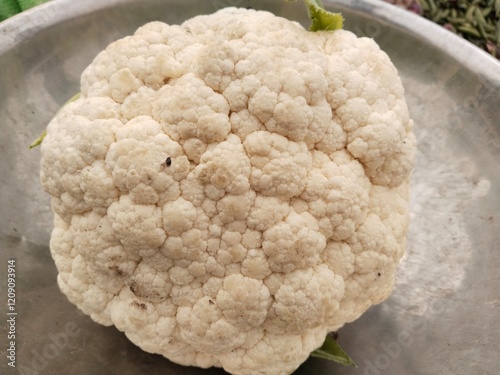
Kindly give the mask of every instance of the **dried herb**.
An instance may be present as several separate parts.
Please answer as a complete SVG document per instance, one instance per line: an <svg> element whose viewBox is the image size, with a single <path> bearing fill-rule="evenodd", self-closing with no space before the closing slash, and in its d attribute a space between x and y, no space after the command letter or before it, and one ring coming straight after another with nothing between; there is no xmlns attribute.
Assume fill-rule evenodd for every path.
<svg viewBox="0 0 500 375"><path fill-rule="evenodd" d="M386 0L397 5L403 6L407 9L415 12L455 33L500 59L500 0Z"/></svg>
<svg viewBox="0 0 500 375"><path fill-rule="evenodd" d="M459 35L479 47L485 50L498 59L500 59L500 0L384 0L387 2L406 9L424 17Z"/></svg>

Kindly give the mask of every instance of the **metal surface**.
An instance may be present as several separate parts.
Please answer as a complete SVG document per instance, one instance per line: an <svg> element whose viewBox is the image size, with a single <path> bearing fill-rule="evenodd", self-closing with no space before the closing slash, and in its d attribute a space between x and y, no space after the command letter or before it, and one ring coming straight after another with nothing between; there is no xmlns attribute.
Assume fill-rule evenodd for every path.
<svg viewBox="0 0 500 375"><path fill-rule="evenodd" d="M419 144L413 181L411 210L412 218L407 254L399 270L395 292L386 302L372 308L358 320L340 329L340 341L358 364L358 368L346 368L318 359L309 359L295 374L395 374L399 375L460 374L498 374L500 345L500 177L500 64L483 52L448 32L414 15L377 1L324 1L327 7L341 9L346 19L346 28L375 39L391 57L402 77ZM210 13L222 6L237 5L269 10L307 24L302 5L277 1L208 0L84 0L55 0L0 24L0 300L1 374L186 374L193 375L224 374L220 369L205 370L178 366L159 356L142 352L115 329L99 326L78 312L57 289L55 269L47 247L51 225L48 198L41 190L38 179L39 151L27 151L27 145L38 136L58 108L78 90L80 73L93 57L111 41L128 34L147 21L158 20L176 24L199 13ZM7 339L6 272L8 259L16 260L16 368L8 367L6 357Z"/></svg>

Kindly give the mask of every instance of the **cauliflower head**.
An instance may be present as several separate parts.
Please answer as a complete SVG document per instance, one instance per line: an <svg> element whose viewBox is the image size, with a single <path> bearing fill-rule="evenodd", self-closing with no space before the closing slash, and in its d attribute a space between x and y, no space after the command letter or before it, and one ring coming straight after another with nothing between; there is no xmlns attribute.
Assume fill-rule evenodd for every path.
<svg viewBox="0 0 500 375"><path fill-rule="evenodd" d="M227 8L212 15L199 16L175 26L153 21L137 30L135 34L112 43L97 56L81 77L81 97L63 108L48 127L42 147L41 183L50 196L55 217L50 246L59 273L57 282L70 301L100 324L114 325L146 352L158 353L179 364L203 367L218 366L233 374L290 374L323 342L326 334L359 317L366 309L390 296L397 264L404 252L408 220L408 187L416 145L400 78L389 58L370 38L359 38L347 31L310 33L296 23L263 11Z"/></svg>

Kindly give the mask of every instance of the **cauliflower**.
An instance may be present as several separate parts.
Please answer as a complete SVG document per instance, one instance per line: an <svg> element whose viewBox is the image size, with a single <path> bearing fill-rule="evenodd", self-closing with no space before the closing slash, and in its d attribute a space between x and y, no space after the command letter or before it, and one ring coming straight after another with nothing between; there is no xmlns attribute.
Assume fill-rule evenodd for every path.
<svg viewBox="0 0 500 375"><path fill-rule="evenodd" d="M50 196L55 217L50 246L58 271L58 285L67 298L100 325L114 325L144 351L161 354L178 364L204 367L218 366L233 374L290 374L325 340L325 335L358 318L366 309L390 296L396 267L404 252L408 220L408 187L416 145L400 79L387 55L369 38L359 38L345 30L311 33L298 24L263 11L227 8L210 15L198 16L176 26L153 21L137 30L135 34L113 43L100 53L81 76L81 97L64 107L49 125L41 149L41 183Z"/></svg>

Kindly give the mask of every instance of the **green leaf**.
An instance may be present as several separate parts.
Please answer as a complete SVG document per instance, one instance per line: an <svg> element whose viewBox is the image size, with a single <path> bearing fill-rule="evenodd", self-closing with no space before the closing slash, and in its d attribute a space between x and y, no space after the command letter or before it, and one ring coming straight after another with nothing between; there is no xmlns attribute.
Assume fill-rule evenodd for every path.
<svg viewBox="0 0 500 375"><path fill-rule="evenodd" d="M49 0L0 0L0 21L4 20L21 12L28 9L41 4Z"/></svg>
<svg viewBox="0 0 500 375"><path fill-rule="evenodd" d="M45 137L47 133L46 134L46 130L44 130L42 134L34 141L29 145L29 149L32 149L40 145ZM63 108L68 104L72 102L78 100L76 99L80 98L81 93L77 93L66 102L58 111L54 117L57 116L57 115L61 110Z"/></svg>
<svg viewBox="0 0 500 375"><path fill-rule="evenodd" d="M21 8L16 0L0 0L0 21L2 21L20 12L21 12Z"/></svg>
<svg viewBox="0 0 500 375"><path fill-rule="evenodd" d="M46 130L44 130L42 134L34 141L29 145L29 149L30 149L34 148L38 146L42 143L44 138L45 138L46 134Z"/></svg>
<svg viewBox="0 0 500 375"><path fill-rule="evenodd" d="M17 0L18 3L22 11L26 10L33 7L41 4L47 2L47 0Z"/></svg>
<svg viewBox="0 0 500 375"><path fill-rule="evenodd" d="M343 25L343 16L339 13L333 13L325 10L321 1L322 0L304 0L305 4L308 9L309 16L312 22L310 29L311 31L326 30L335 30L342 29Z"/></svg>
<svg viewBox="0 0 500 375"><path fill-rule="evenodd" d="M329 335L327 335L324 342L322 346L311 353L312 357L320 358L328 360L348 366L358 367L355 363L347 354L333 337Z"/></svg>

